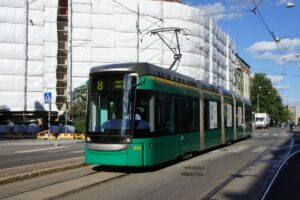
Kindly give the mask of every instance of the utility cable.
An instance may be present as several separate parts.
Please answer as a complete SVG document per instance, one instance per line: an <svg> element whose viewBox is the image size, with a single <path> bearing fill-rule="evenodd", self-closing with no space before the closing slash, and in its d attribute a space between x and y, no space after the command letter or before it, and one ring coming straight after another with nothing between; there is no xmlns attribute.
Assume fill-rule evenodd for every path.
<svg viewBox="0 0 300 200"><path fill-rule="evenodd" d="M254 14L259 20L263 25L271 36L272 38L275 42L278 41L278 40L275 35L273 31L271 31L271 30L266 22L263 17L259 9L257 4L256 4L254 0L252 0L253 3L255 7L252 10L252 11ZM260 4L262 2L261 0Z"/></svg>
<svg viewBox="0 0 300 200"><path fill-rule="evenodd" d="M154 41L139 51L141 52L145 50L146 49L147 49L154 44L159 41L161 40L159 39L158 39Z"/></svg>
<svg viewBox="0 0 300 200"><path fill-rule="evenodd" d="M224 14L224 15L228 14L237 13L250 13L252 12L252 8L250 11L250 9L248 10L234 10L222 12L209 13L205 13L205 11L204 12L204 14L200 14L190 15L190 17L205 16L211 16L220 15ZM204 10L203 8L200 7L200 9Z"/></svg>
<svg viewBox="0 0 300 200"><path fill-rule="evenodd" d="M259 73L272 73L272 75L282 75L282 73L278 72L271 71L267 70L258 70L252 69L252 71ZM285 74L285 76L292 77L300 77L300 73L299 75L288 74Z"/></svg>
<svg viewBox="0 0 300 200"><path fill-rule="evenodd" d="M300 33L295 34L287 35L280 37L280 39L291 38L295 37L300 36Z"/></svg>
<svg viewBox="0 0 300 200"><path fill-rule="evenodd" d="M269 27L261 13L258 7L259 7L259 6L262 2L262 1L258 4L256 4L254 0L252 0L254 6L255 6L253 10L252 11L259 20L263 25L271 36L276 45L277 48L280 54L281 58L282 62L283 61L282 65L283 63L283 69L282 74L285 78L285 67L284 60L285 60L282 52L279 46L280 41L278 37L276 37L273 31L271 31L270 27Z"/></svg>
<svg viewBox="0 0 300 200"><path fill-rule="evenodd" d="M262 4L263 0L262 0L257 4L255 4L254 0L252 0L252 1L255 6L252 10L253 11L254 9L254 12L257 8L258 10L258 7Z"/></svg>
<svg viewBox="0 0 300 200"><path fill-rule="evenodd" d="M141 13L138 13L138 12L134 10L129 8L123 4L116 0L112 0L115 4L109 3L105 0L95 0L97 1L107 5L113 7L113 8L117 6L115 5L116 3L119 7L120 8L121 8L128 11L133 13L136 14L140 14L138 15L147 21L153 24L153 25L158 23L159 22L154 22L147 18L147 17L156 19L157 20L161 22L165 21L164 20L163 18L160 18L145 14Z"/></svg>
<svg viewBox="0 0 300 200"><path fill-rule="evenodd" d="M138 12L129 8L123 4L116 0L111 0L114 2L125 9L133 13L137 14ZM162 20L164 19L160 18L149 15L141 13L140 14L141 16L145 16L153 18L160 20Z"/></svg>

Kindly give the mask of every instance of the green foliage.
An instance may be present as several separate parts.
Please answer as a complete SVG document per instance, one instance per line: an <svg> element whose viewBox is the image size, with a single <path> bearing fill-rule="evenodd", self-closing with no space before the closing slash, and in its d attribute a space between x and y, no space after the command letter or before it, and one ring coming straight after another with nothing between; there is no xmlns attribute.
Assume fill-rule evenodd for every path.
<svg viewBox="0 0 300 200"><path fill-rule="evenodd" d="M265 76L267 75L262 73L259 73L255 74L254 79L251 86L251 96L250 98L254 112L258 112L263 113L269 113L271 120L271 124L275 123L276 124L282 122L287 122L289 118L289 114L288 110L283 104L282 99L277 90L274 88L270 79ZM258 100L259 102L259 110L258 107Z"/></svg>
<svg viewBox="0 0 300 200"><path fill-rule="evenodd" d="M85 132L86 120L86 114L87 96L87 85L83 85L79 87L74 89L73 98L74 98L71 104L71 108L70 109L69 114L73 120L72 119L74 127L75 125L76 132Z"/></svg>
<svg viewBox="0 0 300 200"><path fill-rule="evenodd" d="M83 133L87 130L85 130L86 126L86 122L85 119L74 118L73 120L73 124L75 127L77 133Z"/></svg>

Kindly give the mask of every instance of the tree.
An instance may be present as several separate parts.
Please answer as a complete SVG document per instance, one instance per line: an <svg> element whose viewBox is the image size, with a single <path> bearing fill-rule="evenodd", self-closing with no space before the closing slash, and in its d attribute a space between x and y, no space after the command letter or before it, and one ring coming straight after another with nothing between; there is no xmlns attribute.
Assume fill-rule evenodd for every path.
<svg viewBox="0 0 300 200"><path fill-rule="evenodd" d="M267 113L270 115L271 119L271 124L275 123L276 124L282 122L287 122L289 114L288 110L284 107L281 96L279 95L278 91L274 88L270 79L266 77L266 74L261 73L257 73L254 77L251 87L251 96L250 98L254 112Z"/></svg>
<svg viewBox="0 0 300 200"><path fill-rule="evenodd" d="M85 132L86 124L86 111L87 105L87 85L82 85L82 86L75 88L73 94L73 101L72 101L70 109L69 114L71 117L76 130L76 132Z"/></svg>

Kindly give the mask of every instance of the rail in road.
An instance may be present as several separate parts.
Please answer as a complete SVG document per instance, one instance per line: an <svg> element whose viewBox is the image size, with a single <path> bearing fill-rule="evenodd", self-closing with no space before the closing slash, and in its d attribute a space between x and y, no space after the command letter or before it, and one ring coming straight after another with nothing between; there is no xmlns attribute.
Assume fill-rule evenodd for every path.
<svg viewBox="0 0 300 200"><path fill-rule="evenodd" d="M15 184L9 187L19 188L5 193L0 190L0 199L34 199L53 199L71 195L70 199L72 199L72 195L79 191L85 191L94 186L100 186L113 180L120 180L116 178L126 177L132 173L130 172L121 172L112 168L97 167L93 166L88 166L86 168L68 172L69 175L65 172L63 176L58 174L51 175L52 179L48 177L40 177L34 180L27 180L28 186L20 190L21 183ZM251 152L257 156L246 164L237 169L231 176L225 179L219 184L212 188L199 198L197 199L224 199L224 191L227 191L232 188L233 183L238 184L245 172L251 168L252 172L255 171L255 168L259 168L260 164L272 153L279 152L274 163L274 157L270 160L273 164L269 170L272 172L265 176L266 181L262 188L258 192L255 197L258 199L267 186L271 181L280 163L284 162L286 155L290 153L290 146L293 146L293 142L291 138L286 145L279 147L278 144L282 135L287 138L289 137L285 134L275 130L268 133L263 131L259 132L259 134L253 137L254 142L263 144L266 138L272 138L274 139L271 144L267 146L263 145L253 146ZM211 159L215 156L219 156L232 154L237 155L249 149L251 140L246 140L239 143L219 149L214 150L208 153L178 164L167 166L165 170L176 168L179 165L184 165L187 163L193 162L193 160L200 160ZM201 170L205 167L198 167L194 166L187 166L183 168L191 171L181 172L180 175L183 176L191 177L199 175L199 181L202 177L203 173L197 170ZM1 190L7 190L8 185ZM139 176L143 176L142 172ZM247 181L247 178L243 179Z"/></svg>
<svg viewBox="0 0 300 200"><path fill-rule="evenodd" d="M258 194L249 199L259 199L263 200L270 199L289 199L290 196L297 197L296 199L300 199L300 195L297 194L293 196L290 192L283 191L283 190L277 188L283 188L282 186L285 184L285 188L288 188L288 182L279 184L278 177L281 173L282 169L286 166L290 159L294 157L297 153L300 159L300 144L295 144L295 140L292 133L290 133L286 130L282 130L281 135L285 134L289 136L289 140L282 146L278 148L277 143L279 141L279 137L277 141L275 141L267 148L263 152L258 155L256 159L250 162L245 166L243 167L217 187L215 188L202 199L231 199L224 195L228 190L232 189L231 194L237 191L231 188L240 184L242 184L241 181L237 181L236 177L242 176L241 174L247 170L251 170L251 166L256 165L260 162L270 162L270 167L264 172L268 175L264 178L264 182L260 190L256 190L257 193ZM281 132L274 133L257 131L252 135L259 140L260 138L264 140L269 136L279 136ZM276 155L276 157L271 159L267 157L271 155ZM277 187L274 190L274 182ZM263 173L260 173L260 176L263 176ZM241 198L235 198L233 199L243 199ZM294 190L295 193L298 190ZM285 194L280 196L279 194ZM300 137L297 139L300 140Z"/></svg>
<svg viewBox="0 0 300 200"><path fill-rule="evenodd" d="M263 194L261 200L266 200L270 199L274 200L285 199L300 199L300 196L298 190L298 184L300 176L298 172L299 168L300 160L300 130L290 133L292 142L290 146L288 151L283 158L281 163L275 174L269 184L267 188Z"/></svg>
<svg viewBox="0 0 300 200"><path fill-rule="evenodd" d="M22 199L52 199L61 196L96 185L112 179L126 175L126 173L110 172L102 172L103 167L89 166L84 169L74 170L71 175L67 175L64 177L60 177L52 179L54 181L43 183L43 178L40 178L39 184L35 186L29 186L23 190L4 194L0 192L0 199L15 199L13 200ZM74 177L74 172L76 174ZM56 176L55 174L51 176Z"/></svg>
<svg viewBox="0 0 300 200"><path fill-rule="evenodd" d="M237 170L232 176L225 180L219 185L213 189L207 194L202 198L203 200L216 199L230 199L230 197L226 196L226 191L231 191L233 193L238 191L235 191L243 188L233 188L237 185L245 185L250 184L246 182L251 182L251 180L240 180L237 178L245 176L247 174L247 170L252 170L252 175L262 173L258 167L256 167L258 172L254 173L255 169L254 166L257 166L260 161L264 159L270 154L274 153L276 151L280 151L283 149L287 148L292 145L288 145L288 147L278 148L278 142L280 142L280 135L283 135L284 132L280 134L281 129L272 129L272 131L268 130L260 130L260 129L253 132L253 136L256 140L263 139L270 137L278 138L272 142L269 146L265 147L259 147L252 151L260 152L255 159L249 162L244 166ZM252 195L252 199L259 199L263 192L266 187L270 184L272 175L268 174L264 179L266 184L260 186L255 189L257 193ZM282 156L278 156L278 158L272 158L272 162L274 163L272 167L277 167L277 164L283 162L285 157L289 152ZM237 199L242 199L242 197L234 197ZM293 144L293 140L291 138L290 143ZM273 169L269 171L269 172L273 172ZM245 195L244 199L247 196Z"/></svg>

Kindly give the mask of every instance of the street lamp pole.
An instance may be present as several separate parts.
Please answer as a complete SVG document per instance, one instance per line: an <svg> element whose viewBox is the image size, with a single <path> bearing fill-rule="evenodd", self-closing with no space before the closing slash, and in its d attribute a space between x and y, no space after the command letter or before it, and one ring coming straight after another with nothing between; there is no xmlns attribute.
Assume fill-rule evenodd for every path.
<svg viewBox="0 0 300 200"><path fill-rule="evenodd" d="M257 110L259 114L259 94L257 94Z"/></svg>
<svg viewBox="0 0 300 200"><path fill-rule="evenodd" d="M258 114L260 112L259 109L259 92L258 90L257 97L257 108ZM260 91L262 87L261 86L257 87L259 88Z"/></svg>

